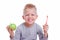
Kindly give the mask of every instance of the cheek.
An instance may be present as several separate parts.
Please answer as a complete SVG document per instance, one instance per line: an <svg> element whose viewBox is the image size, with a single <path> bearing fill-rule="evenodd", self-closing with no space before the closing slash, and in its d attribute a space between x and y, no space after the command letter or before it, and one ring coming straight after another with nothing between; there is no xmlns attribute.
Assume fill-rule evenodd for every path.
<svg viewBox="0 0 60 40"><path fill-rule="evenodd" d="M33 18L35 21L37 17L35 16Z"/></svg>
<svg viewBox="0 0 60 40"><path fill-rule="evenodd" d="M27 20L29 18L25 16L24 19L25 20Z"/></svg>

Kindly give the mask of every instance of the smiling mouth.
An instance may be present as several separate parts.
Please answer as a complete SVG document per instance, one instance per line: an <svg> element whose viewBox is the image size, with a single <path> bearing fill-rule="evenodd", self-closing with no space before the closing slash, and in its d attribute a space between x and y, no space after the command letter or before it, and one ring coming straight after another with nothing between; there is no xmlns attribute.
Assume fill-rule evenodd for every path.
<svg viewBox="0 0 60 40"><path fill-rule="evenodd" d="M29 23L30 22L34 21L32 19L28 19Z"/></svg>

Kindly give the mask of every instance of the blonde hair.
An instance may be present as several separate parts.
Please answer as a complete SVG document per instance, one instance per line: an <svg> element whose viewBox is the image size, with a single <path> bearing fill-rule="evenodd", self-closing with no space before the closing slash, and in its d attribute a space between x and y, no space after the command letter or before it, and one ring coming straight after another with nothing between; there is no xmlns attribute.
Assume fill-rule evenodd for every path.
<svg viewBox="0 0 60 40"><path fill-rule="evenodd" d="M37 11L36 6L32 4L26 4L25 8L24 9L24 13L26 9L28 8L32 9L30 8L35 8L36 12Z"/></svg>

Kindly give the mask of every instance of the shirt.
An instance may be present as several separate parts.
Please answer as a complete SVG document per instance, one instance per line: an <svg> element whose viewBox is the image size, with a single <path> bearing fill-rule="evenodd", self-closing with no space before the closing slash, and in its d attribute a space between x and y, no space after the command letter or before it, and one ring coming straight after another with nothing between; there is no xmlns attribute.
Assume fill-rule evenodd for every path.
<svg viewBox="0 0 60 40"><path fill-rule="evenodd" d="M23 24L25 23L23 23L19 25L16 30L15 35L13 39L14 40L37 40L37 34L39 36L39 40L48 40L48 38L46 37L44 37L42 29L39 25L35 23L30 27L27 27Z"/></svg>

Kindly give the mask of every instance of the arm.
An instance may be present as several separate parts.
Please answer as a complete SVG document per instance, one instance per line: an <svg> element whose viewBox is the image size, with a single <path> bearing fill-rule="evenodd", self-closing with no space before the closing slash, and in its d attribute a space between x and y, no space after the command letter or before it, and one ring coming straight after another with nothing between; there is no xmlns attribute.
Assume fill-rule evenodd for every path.
<svg viewBox="0 0 60 40"><path fill-rule="evenodd" d="M14 36L14 33L12 29L8 26L6 28L10 35L10 40L13 40Z"/></svg>
<svg viewBox="0 0 60 40"><path fill-rule="evenodd" d="M39 40L48 40L48 37L45 37L43 33L42 28L39 26L38 30Z"/></svg>
<svg viewBox="0 0 60 40"><path fill-rule="evenodd" d="M10 40L20 40L21 31L19 27L18 26L15 33L15 37L14 34L13 30L9 28L9 26L6 27L6 28L10 35Z"/></svg>

